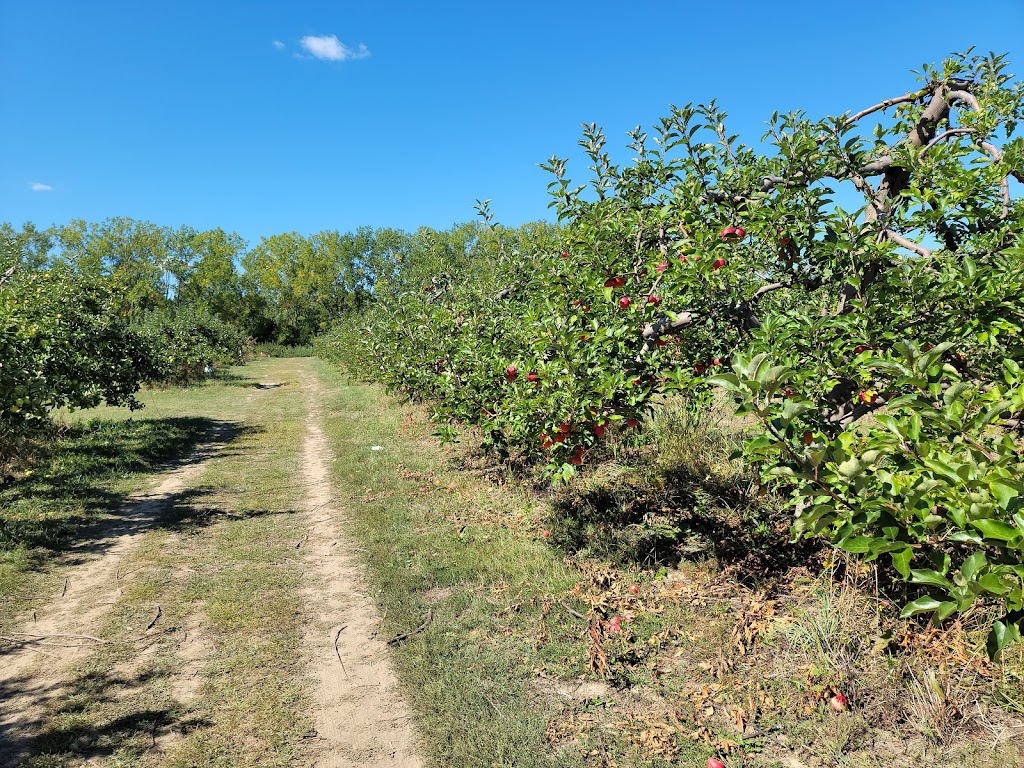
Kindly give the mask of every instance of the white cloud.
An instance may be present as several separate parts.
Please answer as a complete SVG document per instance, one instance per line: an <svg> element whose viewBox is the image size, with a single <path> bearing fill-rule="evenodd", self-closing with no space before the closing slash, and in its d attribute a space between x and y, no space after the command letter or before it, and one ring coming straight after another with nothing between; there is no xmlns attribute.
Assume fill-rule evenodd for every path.
<svg viewBox="0 0 1024 768"><path fill-rule="evenodd" d="M272 40L272 44L276 49L281 50L285 48L285 43L279 40Z"/></svg>
<svg viewBox="0 0 1024 768"><path fill-rule="evenodd" d="M304 36L300 42L301 46L313 56L321 60L340 61L345 61L370 57L370 52L364 44L360 43L357 49L350 48L341 43L335 34L328 36Z"/></svg>
<svg viewBox="0 0 1024 768"><path fill-rule="evenodd" d="M32 191L39 192L45 192L52 191L55 189L51 186L43 183L35 182L29 183L29 187Z"/></svg>

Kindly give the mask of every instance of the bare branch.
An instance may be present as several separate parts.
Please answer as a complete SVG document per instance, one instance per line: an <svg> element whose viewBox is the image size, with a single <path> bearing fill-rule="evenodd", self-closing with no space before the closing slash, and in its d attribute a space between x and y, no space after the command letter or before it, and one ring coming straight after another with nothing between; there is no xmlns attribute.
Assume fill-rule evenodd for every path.
<svg viewBox="0 0 1024 768"><path fill-rule="evenodd" d="M849 127L864 117L878 111L886 109L897 104L914 102L920 99L928 92L926 88L918 91L905 94L902 96L886 100L860 111L845 120L842 126L844 128Z"/></svg>
<svg viewBox="0 0 1024 768"><path fill-rule="evenodd" d="M923 154L939 143L950 138L961 135L967 135L976 133L975 129L962 127L950 129L937 136L926 144L922 150Z"/></svg>
<svg viewBox="0 0 1024 768"><path fill-rule="evenodd" d="M890 230L886 229L883 233L890 241L923 257L927 258L933 255L931 251L916 243Z"/></svg>
<svg viewBox="0 0 1024 768"><path fill-rule="evenodd" d="M961 101L969 105L974 112L980 113L982 110L976 97L970 92L962 90L952 90L945 95L948 102Z"/></svg>

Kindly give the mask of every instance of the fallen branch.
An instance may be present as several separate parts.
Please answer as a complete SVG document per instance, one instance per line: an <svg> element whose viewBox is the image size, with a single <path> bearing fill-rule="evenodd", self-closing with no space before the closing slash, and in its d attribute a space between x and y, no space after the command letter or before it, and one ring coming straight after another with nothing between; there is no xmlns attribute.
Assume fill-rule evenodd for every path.
<svg viewBox="0 0 1024 768"><path fill-rule="evenodd" d="M586 621L586 617L574 609L565 602L560 600L560 605L571 615L581 620Z"/></svg>
<svg viewBox="0 0 1024 768"><path fill-rule="evenodd" d="M14 644L25 645L35 644L42 645L65 645L67 644L45 642L48 640L56 639L89 641L97 644L112 644L112 641L88 635L81 635L57 633L51 634L36 634L16 632L9 635L0 636L1 640Z"/></svg>
<svg viewBox="0 0 1024 768"><path fill-rule="evenodd" d="M335 652L341 666L344 675L347 681L349 678L344 663L342 659L338 645L339 638L342 631L347 628L347 625L342 625L335 634L333 644Z"/></svg>
<svg viewBox="0 0 1024 768"><path fill-rule="evenodd" d="M387 645L390 646L396 645L426 630L433 620L433 610L429 609L422 624L414 630L406 633L402 633L387 641Z"/></svg>
<svg viewBox="0 0 1024 768"><path fill-rule="evenodd" d="M162 608L158 604L155 616L145 629L146 632L153 628L161 616L162 614Z"/></svg>

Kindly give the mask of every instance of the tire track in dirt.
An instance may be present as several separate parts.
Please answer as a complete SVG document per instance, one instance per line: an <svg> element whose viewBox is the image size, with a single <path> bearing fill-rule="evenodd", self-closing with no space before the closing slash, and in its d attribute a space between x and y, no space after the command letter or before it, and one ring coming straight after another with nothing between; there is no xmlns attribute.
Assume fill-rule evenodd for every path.
<svg viewBox="0 0 1024 768"><path fill-rule="evenodd" d="M161 482L152 490L135 492L127 497L117 518L99 525L95 534L69 550L63 560L70 565L64 591L49 602L38 605L22 623L21 631L10 635L0 646L0 765L13 766L23 759L32 740L44 724L52 703L63 693L67 674L73 664L87 656L92 648L105 640L94 636L95 629L114 604L125 583L119 570L122 559L132 551L144 534L154 526L162 510L201 474L210 460L225 448L231 436L230 425L220 425L211 432L208 441L195 449L180 466L163 474Z"/></svg>
<svg viewBox="0 0 1024 768"><path fill-rule="evenodd" d="M309 537L302 545L305 560L310 564L311 580L303 589L312 616L303 638L316 686L312 694L318 743L315 765L319 768L418 768L424 765L418 753L418 739L389 663L386 643L376 635L382 620L368 591L363 569L351 552L355 545L342 528L344 518L332 493L330 473L331 453L321 428L320 389L315 375L304 371L303 383L308 403L303 473L306 489L304 512L309 524Z"/></svg>

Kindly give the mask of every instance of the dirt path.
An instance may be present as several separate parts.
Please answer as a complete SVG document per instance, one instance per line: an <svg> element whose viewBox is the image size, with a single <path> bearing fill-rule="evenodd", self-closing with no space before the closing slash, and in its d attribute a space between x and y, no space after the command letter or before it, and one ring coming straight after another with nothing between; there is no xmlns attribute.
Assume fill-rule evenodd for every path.
<svg viewBox="0 0 1024 768"><path fill-rule="evenodd" d="M377 635L381 621L345 526L345 516L334 495L330 473L332 458L321 425L319 378L301 361L291 368L275 371L299 378L306 407L289 410L290 425L279 434L303 435L299 457L297 439L286 446L235 440L231 427L223 426L176 468L157 477L154 489L129 495L115 518L98 526L61 559L69 575L62 591L21 618L17 632L0 639L0 767L19 765L60 712L66 712L80 667L114 639L103 634L114 610L146 568L126 564L166 510L195 486L212 458L231 456L203 481L238 483L227 467L254 466L249 446L272 451L277 467L302 459L298 484L268 489L256 483L250 493L276 493L274 503L254 502L254 508L297 511L307 532L295 548L287 547L288 568L302 568L302 581L289 587L303 606L296 620L302 627L301 651L309 678L304 702L295 701L294 721L312 718L317 737L303 742L312 754L294 760L324 768L421 768L417 737L389 664L386 640ZM223 649L224 638L205 637L202 610L188 607L174 670L166 677L175 707L210 714L202 689L205 671ZM145 652L158 650L154 638L162 631L141 626L118 634L116 642L129 644L133 652L123 674L110 673L118 680L135 680ZM163 726L153 729L153 746L138 764L161 764L189 746L183 732L167 733ZM195 556L222 532L246 526L244 513L181 540L182 554ZM258 384L247 396L237 391L247 414L253 400L285 384ZM226 560L193 562L198 572L239 566ZM86 756L75 746L74 755L55 756L55 765L79 765ZM87 762L101 766L107 756L96 751ZM213 714L205 727L217 729L222 719ZM276 518L287 530L289 514ZM294 651L280 663L287 666L295 658ZM266 589L283 582L266 581ZM135 714L125 709L122 720ZM231 743L232 734L218 736Z"/></svg>
<svg viewBox="0 0 1024 768"><path fill-rule="evenodd" d="M23 759L27 748L45 720L51 704L60 698L69 668L103 640L94 636L95 629L116 601L124 585L119 569L124 558L152 526L163 508L201 474L208 461L223 449L228 436L226 426L212 434L210 441L200 446L177 468L164 474L160 483L153 490L137 492L128 497L120 514L116 519L99 527L97 534L70 550L64 559L71 567L62 592L51 601L38 604L22 623L21 630L3 639L0 656L0 765L13 766Z"/></svg>
<svg viewBox="0 0 1024 768"><path fill-rule="evenodd" d="M314 376L306 373L302 379L309 403L304 449L305 513L309 527L309 536L302 546L310 571L304 597L314 614L303 639L317 684L313 695L315 719L320 748L316 764L321 768L346 768L350 766L390 768L417 768L423 764L416 751L416 735L389 665L386 642L377 635L381 619L367 591L366 577L352 552L355 545L340 527L344 518L333 495L329 472L332 457L321 428L319 384Z"/></svg>

